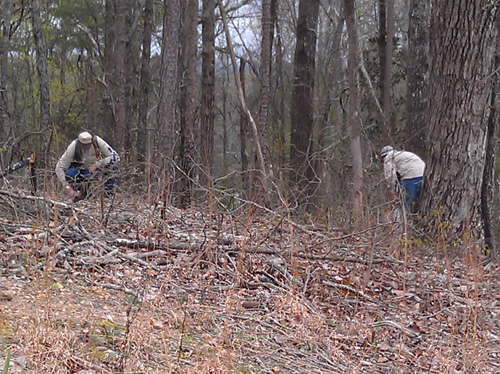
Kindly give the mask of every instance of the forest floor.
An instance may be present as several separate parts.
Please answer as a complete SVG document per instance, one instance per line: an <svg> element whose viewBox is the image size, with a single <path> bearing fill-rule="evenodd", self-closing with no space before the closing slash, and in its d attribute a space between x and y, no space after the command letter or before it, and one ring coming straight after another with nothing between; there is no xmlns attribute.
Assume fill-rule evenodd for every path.
<svg viewBox="0 0 500 374"><path fill-rule="evenodd" d="M0 190L0 370L8 366L8 373L370 373L500 373L500 266L482 258L476 245L465 244L451 251L444 239L440 244L407 237L391 224L366 223L366 229L352 233L335 227L335 223L307 223L293 220L284 212L246 211L206 212L162 207L117 195L112 201L95 198L72 205L61 199L31 196L26 192Z"/></svg>

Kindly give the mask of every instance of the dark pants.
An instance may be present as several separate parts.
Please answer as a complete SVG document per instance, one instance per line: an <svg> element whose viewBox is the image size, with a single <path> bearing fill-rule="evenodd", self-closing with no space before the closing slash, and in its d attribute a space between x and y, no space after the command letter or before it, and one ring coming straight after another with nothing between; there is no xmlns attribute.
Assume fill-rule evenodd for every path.
<svg viewBox="0 0 500 374"><path fill-rule="evenodd" d="M116 175L119 168L115 165L105 169L104 172L98 171L92 173L85 169L73 167L68 168L65 174L66 180L74 190L87 194L89 185L93 183L97 183L102 180L104 180L104 190L106 194L112 194L114 191L114 187L116 183Z"/></svg>
<svg viewBox="0 0 500 374"><path fill-rule="evenodd" d="M421 193L423 177L416 177L418 178L406 179L401 180L400 185L402 189L403 197L404 197L405 209L411 213L412 203L419 198Z"/></svg>

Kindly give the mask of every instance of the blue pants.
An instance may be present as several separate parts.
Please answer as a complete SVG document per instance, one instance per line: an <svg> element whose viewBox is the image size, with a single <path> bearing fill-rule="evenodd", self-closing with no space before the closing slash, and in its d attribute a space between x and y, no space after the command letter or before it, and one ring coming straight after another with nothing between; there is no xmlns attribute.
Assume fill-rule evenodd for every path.
<svg viewBox="0 0 500 374"><path fill-rule="evenodd" d="M75 190L82 192L83 188L82 184L88 184L92 182L98 181L103 174L104 178L104 189L106 193L112 193L116 182L116 175L119 168L115 165L105 169L104 173L101 174L98 170L96 173L92 173L85 169L71 167L67 170L65 174L66 180Z"/></svg>
<svg viewBox="0 0 500 374"><path fill-rule="evenodd" d="M417 199L418 199L421 193L422 184L423 178L421 177L416 177L418 178L406 179L401 180L400 185L404 196L405 208L408 212L411 212L412 203Z"/></svg>

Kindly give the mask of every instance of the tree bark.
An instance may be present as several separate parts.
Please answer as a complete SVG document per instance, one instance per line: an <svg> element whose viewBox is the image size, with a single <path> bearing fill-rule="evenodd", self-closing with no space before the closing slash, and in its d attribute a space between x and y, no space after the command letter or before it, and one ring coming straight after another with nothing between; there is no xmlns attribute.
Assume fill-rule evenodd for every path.
<svg viewBox="0 0 500 374"><path fill-rule="evenodd" d="M201 111L201 125L200 138L201 150L200 181L201 185L208 189L212 187L212 173L213 157L214 135L214 124L215 78L215 12L216 0L202 0L202 65Z"/></svg>
<svg viewBox="0 0 500 374"><path fill-rule="evenodd" d="M311 189L311 183L314 179L314 174L311 162L313 126L314 118L313 119L314 109L313 105L314 93L315 65L316 34L319 11L319 0L300 0L296 32L297 38L294 59L294 75L292 93L291 124L290 157L290 189L295 192L297 199L304 203L308 202L308 196Z"/></svg>
<svg viewBox="0 0 500 374"><path fill-rule="evenodd" d="M162 44L161 60L160 89L157 114L158 126L155 136L155 165L157 168L157 175L160 179L162 190L171 188L174 175L173 161L174 157L175 145L177 103L178 83L178 50L180 19L180 0L164 0L164 10Z"/></svg>
<svg viewBox="0 0 500 374"><path fill-rule="evenodd" d="M47 49L42 27L40 5L39 0L31 0L31 17L36 51L37 53L37 71L39 80L40 98L40 113L39 130L41 130L42 136L39 144L48 147L48 143L50 131L50 96L48 71L47 62ZM46 156L45 152L41 152L41 157L37 158L45 167L46 160Z"/></svg>
<svg viewBox="0 0 500 374"><path fill-rule="evenodd" d="M248 127L248 119L244 113L240 113L240 143L241 145L240 150L242 170L242 191L245 197L245 198L249 198L250 193L251 189L250 182L249 170L248 143L248 135L249 131ZM243 95L245 95L245 60L240 58L240 64L239 69L240 79Z"/></svg>
<svg viewBox="0 0 500 374"><path fill-rule="evenodd" d="M126 112L125 103L126 99L125 84L125 36L126 30L125 23L126 17L125 15L126 9L124 0L115 0L114 6L115 8L114 27L115 45L113 57L114 67L114 96L115 118L115 148L124 160L125 158L125 148L126 134L128 131L126 124Z"/></svg>
<svg viewBox="0 0 500 374"><path fill-rule="evenodd" d="M406 124L406 148L426 159L426 140L428 120L429 55L429 28L430 4L428 0L411 0L409 14L408 47L407 76L407 90L406 111L407 115Z"/></svg>
<svg viewBox="0 0 500 374"><path fill-rule="evenodd" d="M348 70L349 92L349 109L350 145L352 157L353 197L353 208L355 228L358 228L361 222L363 206L363 173L362 164L361 141L360 106L358 88L359 79L358 74L358 68L359 64L357 30L356 24L354 0L345 0L344 4L345 18L348 36Z"/></svg>
<svg viewBox="0 0 500 374"><path fill-rule="evenodd" d="M187 207L191 201L191 186L194 175L195 155L194 132L195 113L196 109L195 101L196 93L196 75L197 47L198 35L197 31L198 19L198 0L188 0L184 25L184 36L182 42L184 46L183 51L185 71L185 81L183 85L183 97L184 107L182 111L181 126L181 134L179 158L182 172L179 183L180 187L180 206Z"/></svg>
<svg viewBox="0 0 500 374"><path fill-rule="evenodd" d="M10 50L10 39L11 15L13 0L5 0L2 5L2 9L0 11L0 20L1 24L0 37L0 147L2 147L4 142L7 140L11 131L11 121L9 111L9 105L7 91L7 87L9 71L11 70L8 65L8 54Z"/></svg>
<svg viewBox="0 0 500 374"><path fill-rule="evenodd" d="M269 154L268 127L269 126L268 122L270 99L271 71L272 40L273 28L271 16L271 0L263 0L261 8L262 15L261 18L262 29L261 42L261 56L260 78L261 88L259 114L259 138L262 151L263 162L267 165ZM265 192L268 187L264 185L264 179L260 177L260 184Z"/></svg>
<svg viewBox="0 0 500 374"><path fill-rule="evenodd" d="M150 64L151 56L151 38L153 30L154 12L154 5L153 0L145 0L144 19L142 49L141 61L140 84L140 90L138 112L138 130L136 143L137 151L137 158L141 172L145 172L145 163L150 160L150 135L148 129L148 124L149 98L151 83L151 68Z"/></svg>
<svg viewBox="0 0 500 374"><path fill-rule="evenodd" d="M480 205L482 177L485 165L486 128L490 111L488 98L491 93L495 29L493 24L497 6L489 6L486 0L470 0L466 1L444 0L433 5L431 20L430 67L430 113L428 145L429 151L426 167L426 177L422 202L420 210L432 224L428 227L449 230L449 235L460 237L469 231L474 237L480 233L476 230L480 224Z"/></svg>

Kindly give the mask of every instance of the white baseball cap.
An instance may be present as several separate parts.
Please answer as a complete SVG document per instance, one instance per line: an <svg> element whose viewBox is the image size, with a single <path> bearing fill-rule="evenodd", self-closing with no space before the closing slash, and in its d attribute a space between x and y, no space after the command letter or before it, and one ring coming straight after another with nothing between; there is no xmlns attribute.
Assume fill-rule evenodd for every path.
<svg viewBox="0 0 500 374"><path fill-rule="evenodd" d="M83 132L79 134L78 137L79 142L83 144L90 144L92 141L92 134L91 134L88 132Z"/></svg>

